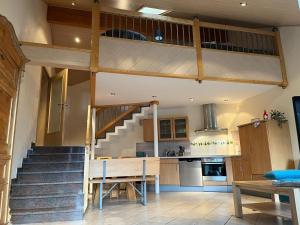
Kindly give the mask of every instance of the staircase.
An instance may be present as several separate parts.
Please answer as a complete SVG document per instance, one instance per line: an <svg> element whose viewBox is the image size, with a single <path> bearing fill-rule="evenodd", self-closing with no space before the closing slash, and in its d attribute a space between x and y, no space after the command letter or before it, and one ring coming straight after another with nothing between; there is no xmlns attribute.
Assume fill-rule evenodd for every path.
<svg viewBox="0 0 300 225"><path fill-rule="evenodd" d="M135 124L141 120L142 119L148 117L148 115L150 108L151 108L149 104L142 104L141 105L135 106L135 108L131 107L131 112L129 107L125 109L127 110L117 110L120 112L116 113L115 114L114 118L115 116L117 118L119 113L121 116L122 112L125 116L121 118L120 116L118 119L113 118L110 119L111 121L114 120L116 121L111 125L113 126L108 127L108 125L106 129L100 128L102 127L98 125L97 129L102 131L96 133L97 144L97 148L101 148L103 144L114 141L113 140L113 138L120 136L124 131L128 130L129 127ZM103 119L101 119L101 114L98 114L97 117L96 121L103 126L104 128L106 123L109 123L109 120L107 120L108 122L103 121ZM119 106L114 107L109 110L113 109L113 110L117 108ZM100 113L105 114L105 110ZM130 111L127 115L126 112Z"/></svg>
<svg viewBox="0 0 300 225"><path fill-rule="evenodd" d="M27 157L23 161L23 166L18 171L17 178L12 181L10 198L11 220L12 224L18 224L47 222L81 220L83 217L83 181L84 159L84 147L34 147L33 150L29 150Z"/></svg>

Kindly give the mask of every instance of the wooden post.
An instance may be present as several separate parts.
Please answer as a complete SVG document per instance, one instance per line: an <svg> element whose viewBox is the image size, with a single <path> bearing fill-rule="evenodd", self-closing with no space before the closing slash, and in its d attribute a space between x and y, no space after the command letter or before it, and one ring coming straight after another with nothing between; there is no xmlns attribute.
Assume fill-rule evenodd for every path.
<svg viewBox="0 0 300 225"><path fill-rule="evenodd" d="M200 22L198 18L196 18L194 19L193 30L193 37L194 47L196 51L197 62L198 74L197 80L200 81L201 81L204 79L204 75L202 59L202 52L201 43L200 26Z"/></svg>
<svg viewBox="0 0 300 225"><path fill-rule="evenodd" d="M90 70L93 72L97 72L99 67L99 53L100 29L100 9L99 2L95 1L94 5L93 3L92 14L92 28L91 47L90 67Z"/></svg>
<svg viewBox="0 0 300 225"><path fill-rule="evenodd" d="M279 30L278 32L277 30L275 33L275 41L277 48L278 53L280 61L281 70L282 76L282 85L281 83L282 88L286 88L288 85L288 81L286 69L284 55L282 47L281 39Z"/></svg>
<svg viewBox="0 0 300 225"><path fill-rule="evenodd" d="M92 107L95 106L95 102L96 90L96 73L92 72L90 76L90 104Z"/></svg>

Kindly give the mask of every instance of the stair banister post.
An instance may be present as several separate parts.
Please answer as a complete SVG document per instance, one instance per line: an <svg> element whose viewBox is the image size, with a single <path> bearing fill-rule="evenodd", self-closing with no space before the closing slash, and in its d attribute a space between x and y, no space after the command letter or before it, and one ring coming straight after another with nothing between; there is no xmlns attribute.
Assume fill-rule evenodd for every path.
<svg viewBox="0 0 300 225"><path fill-rule="evenodd" d="M92 110L92 126L91 124L92 128L91 147L91 158L92 160L95 159L95 150L96 138L95 140L96 136L96 108L93 107Z"/></svg>
<svg viewBox="0 0 300 225"><path fill-rule="evenodd" d="M155 157L159 157L158 150L158 124L157 111L157 107L159 103L158 101L153 101L152 103L151 101L153 113L153 118L154 142L154 155ZM159 180L159 175L156 175L155 178L155 193L158 194L160 193Z"/></svg>

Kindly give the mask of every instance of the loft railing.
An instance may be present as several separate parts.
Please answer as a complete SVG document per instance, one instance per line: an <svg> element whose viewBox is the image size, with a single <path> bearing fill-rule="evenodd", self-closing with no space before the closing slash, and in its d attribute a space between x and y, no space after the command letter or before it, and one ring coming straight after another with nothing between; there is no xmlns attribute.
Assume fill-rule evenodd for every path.
<svg viewBox="0 0 300 225"><path fill-rule="evenodd" d="M171 22L162 20L138 16L134 16L124 15L113 13L102 12L100 18L100 28L102 37L103 36L135 40L146 41L169 44L187 46L193 46L192 20L191 24L187 24Z"/></svg>

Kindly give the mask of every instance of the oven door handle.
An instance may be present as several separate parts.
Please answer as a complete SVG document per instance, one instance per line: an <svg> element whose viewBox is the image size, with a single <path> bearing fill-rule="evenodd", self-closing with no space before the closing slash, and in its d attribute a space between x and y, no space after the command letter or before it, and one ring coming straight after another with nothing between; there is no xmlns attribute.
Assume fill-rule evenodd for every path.
<svg viewBox="0 0 300 225"><path fill-rule="evenodd" d="M221 164L226 164L223 162L202 162L202 164L208 164L209 165L216 164L220 165Z"/></svg>

